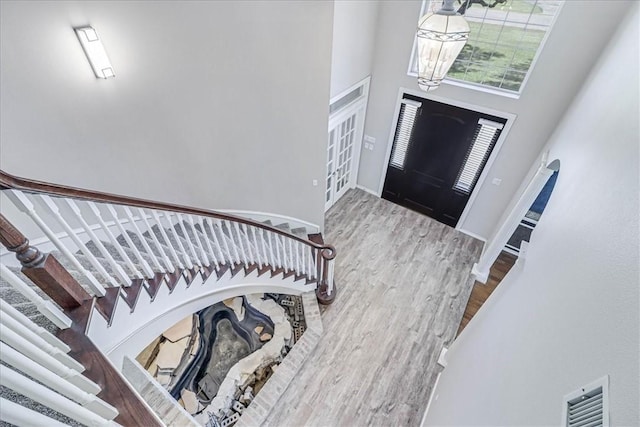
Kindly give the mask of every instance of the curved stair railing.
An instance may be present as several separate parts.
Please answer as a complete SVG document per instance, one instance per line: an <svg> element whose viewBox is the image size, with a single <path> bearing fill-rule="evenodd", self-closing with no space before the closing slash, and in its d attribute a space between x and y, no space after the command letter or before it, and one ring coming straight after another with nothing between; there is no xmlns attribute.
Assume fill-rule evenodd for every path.
<svg viewBox="0 0 640 427"><path fill-rule="evenodd" d="M26 354L29 366L22 364L14 367L48 386L42 377L55 384L56 370L29 353L14 354L17 345L13 335L24 336L24 330L30 329L34 345L41 353L43 343L69 352L78 372L86 368L84 375L94 382L82 389L67 378L61 387L52 389L37 383L29 384L26 377L2 367L2 385L37 401L85 425L109 425L113 420L124 425L162 425L86 334L90 317L95 309L110 324L116 312L116 303L121 299L133 312L141 292L148 293L152 301L164 285L171 291L180 284L188 286L199 275L208 285L223 278L250 274L269 277L274 281L287 280L314 291L322 304L332 303L336 292L333 280L334 248L323 243L319 235L306 239L267 224L212 211L85 190L23 179L0 171L0 189L13 205L29 217L47 238L41 249L29 245L29 241L0 213L0 241L10 252L15 252L20 266L2 265L2 279L29 301L54 329L59 328L56 338L29 319L22 319L13 312L10 302L2 301L2 359L19 360ZM32 415L3 400L3 421L19 421L21 416ZM99 418L89 418L85 411L95 414ZM66 394L68 401L57 401Z"/></svg>

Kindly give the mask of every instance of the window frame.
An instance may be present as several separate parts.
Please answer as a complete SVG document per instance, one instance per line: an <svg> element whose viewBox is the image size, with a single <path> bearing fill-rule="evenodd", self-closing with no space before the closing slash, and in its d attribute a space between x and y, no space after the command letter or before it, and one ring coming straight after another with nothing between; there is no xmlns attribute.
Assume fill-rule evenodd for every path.
<svg viewBox="0 0 640 427"><path fill-rule="evenodd" d="M446 77L441 83L464 88L515 99L519 99L522 94L532 72L535 67L539 57L545 46L549 36L552 31L566 1L561 0L558 8L537 50L522 82L518 91L509 90L483 84L477 83ZM418 78L416 53L417 47L417 37L414 35L411 53L407 71L407 76ZM426 12L428 5L437 0L422 0L420 14L416 23Z"/></svg>

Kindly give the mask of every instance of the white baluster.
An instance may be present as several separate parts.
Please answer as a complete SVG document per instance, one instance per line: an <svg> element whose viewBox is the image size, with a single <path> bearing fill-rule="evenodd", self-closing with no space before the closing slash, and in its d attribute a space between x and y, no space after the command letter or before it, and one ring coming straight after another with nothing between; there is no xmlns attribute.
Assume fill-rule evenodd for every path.
<svg viewBox="0 0 640 427"><path fill-rule="evenodd" d="M273 232L269 232L270 236L270 241L275 241L275 246L274 250L277 257L278 267L283 268L284 268L283 259L281 255L280 249L279 236Z"/></svg>
<svg viewBox="0 0 640 427"><path fill-rule="evenodd" d="M247 255L245 251L242 239L240 228L238 223L234 221L233 225L235 229L237 238L237 243L236 240L232 238L232 242L233 241L239 246L240 250L241 257L242 263L246 266L248 266ZM233 236L232 232L230 234ZM231 232L231 227L230 230Z"/></svg>
<svg viewBox="0 0 640 427"><path fill-rule="evenodd" d="M85 245L62 215L57 204L47 195L40 195L40 198L53 216L66 232L87 259L93 268L113 287L118 287L119 283L111 276L93 254Z"/></svg>
<svg viewBox="0 0 640 427"><path fill-rule="evenodd" d="M123 285L130 286L132 280L104 246L82 215L81 211L77 204L72 199L57 199L65 202L75 215L77 220L78 220L85 231L96 246L102 256L109 264L113 269L115 273L120 279Z"/></svg>
<svg viewBox="0 0 640 427"><path fill-rule="evenodd" d="M286 241L283 235L278 234L277 236L278 240L281 250L283 262L283 267L285 270L290 270L289 266L290 266L288 255L286 248Z"/></svg>
<svg viewBox="0 0 640 427"><path fill-rule="evenodd" d="M298 242L299 251L300 255L300 274L306 275L307 274L306 267L306 256L305 258L306 253L305 248L306 250L306 245L305 245L300 242Z"/></svg>
<svg viewBox="0 0 640 427"><path fill-rule="evenodd" d="M102 213L98 207L94 202L86 202L88 206L96 217L103 231L107 236L112 245L114 246L118 253L130 270L131 270L135 277L140 279L144 277L124 250L122 246L110 229L102 217Z"/></svg>
<svg viewBox="0 0 640 427"><path fill-rule="evenodd" d="M185 235L190 242L190 239L186 229L185 222L186 222L187 226L191 228L193 235L195 241L194 246L199 253L199 259L202 261L203 265L209 267L210 263L209 257L206 252L198 235L198 231L195 226L193 215L186 215L186 221L183 220L181 215L182 224L185 231Z"/></svg>
<svg viewBox="0 0 640 427"><path fill-rule="evenodd" d="M260 249L260 245L256 237L255 231L255 227L249 225L246 226L247 231L247 235L250 239L252 243L253 247L253 252L255 257L255 261L256 261L260 269L261 269L263 265L262 256Z"/></svg>
<svg viewBox="0 0 640 427"><path fill-rule="evenodd" d="M204 265L203 261L200 259L196 251L193 243L188 233L185 225L185 221L181 213L176 213L177 220L176 225L182 232L184 239L187 243L187 247L194 263L200 266Z"/></svg>
<svg viewBox="0 0 640 427"><path fill-rule="evenodd" d="M238 248L238 246L234 240L233 237L232 227L228 221L225 220L220 222L222 234L226 244L227 240L227 239L222 226L225 225L229 233L229 237L228 238L232 246L235 258L234 263L235 261L238 265L242 263L239 253Z"/></svg>
<svg viewBox="0 0 640 427"><path fill-rule="evenodd" d="M117 424L102 417L44 386L33 381L9 368L0 365L0 384L32 399L33 400L84 424L90 426L113 426Z"/></svg>
<svg viewBox="0 0 640 427"><path fill-rule="evenodd" d="M261 228L257 228L256 230L258 235L258 239L261 243L263 258L264 263L270 266L274 265L271 262L269 255L267 242L265 238L265 229Z"/></svg>
<svg viewBox="0 0 640 427"><path fill-rule="evenodd" d="M269 238L269 231L265 229L260 229L260 234L261 232L265 252L268 262L272 269L275 269L277 266L277 261L276 261L273 253L272 248L271 242Z"/></svg>
<svg viewBox="0 0 640 427"><path fill-rule="evenodd" d="M307 257L307 245L303 243L300 243L301 255L301 262L302 274L307 275L308 275L308 271L307 266L308 268Z"/></svg>
<svg viewBox="0 0 640 427"><path fill-rule="evenodd" d="M327 285L327 292L330 296L333 292L334 284L334 261L333 259L328 261L328 266Z"/></svg>
<svg viewBox="0 0 640 427"><path fill-rule="evenodd" d="M161 221L159 214L156 210L151 210L151 213L155 221L161 235L166 244L165 246L168 247L170 253L176 264L180 269L184 269L185 267L172 244ZM152 232L152 229L149 230Z"/></svg>
<svg viewBox="0 0 640 427"><path fill-rule="evenodd" d="M137 210L140 216L146 227L151 239L159 252L167 270L172 273L175 271L175 267L171 262L157 236L153 231L152 227L149 222L147 216L146 212L142 208L138 208Z"/></svg>
<svg viewBox="0 0 640 427"><path fill-rule="evenodd" d="M9 198L20 210L28 215L38 226L45 234L58 250L73 264L74 268L82 274L88 279L91 290L97 296L104 296L106 292L104 288L90 271L86 270L71 251L66 247L56 235L48 226L35 210L33 203L28 199L24 193L16 190L9 190L4 192Z"/></svg>
<svg viewBox="0 0 640 427"><path fill-rule="evenodd" d="M109 204L104 204L115 223L123 238L127 244L130 250L133 252L147 277L153 277L155 274L136 246L132 240L128 232L120 219L117 211L113 205Z"/></svg>
<svg viewBox="0 0 640 427"><path fill-rule="evenodd" d="M260 233L260 237L262 238L262 250L264 253L264 257L267 261L268 264L273 268L275 268L276 264L275 264L273 259L273 255L271 252L271 248L267 239L267 232L264 228L260 228L258 232Z"/></svg>
<svg viewBox="0 0 640 427"><path fill-rule="evenodd" d="M316 268L318 284L322 280L324 264L322 254L322 249L317 249L316 252Z"/></svg>
<svg viewBox="0 0 640 427"><path fill-rule="evenodd" d="M315 279L316 274L316 271L314 267L314 262L313 249L311 246L307 246L308 258L309 279Z"/></svg>
<svg viewBox="0 0 640 427"><path fill-rule="evenodd" d="M18 276L11 271L6 265L0 263L0 268L1 276L17 291L34 304L39 311L60 329L65 329L70 327L72 323L71 319L66 315L50 301L45 300L39 295L27 284Z"/></svg>
<svg viewBox="0 0 640 427"><path fill-rule="evenodd" d="M8 316L2 319L4 327L18 334L23 338L43 351L70 368L75 369L80 369L82 365L71 358L63 351L58 347L50 344L38 335L22 325L16 320Z"/></svg>
<svg viewBox="0 0 640 427"><path fill-rule="evenodd" d="M0 356L3 361L47 386L64 396L78 403L84 407L99 415L108 419L114 419L118 414L117 409L98 398L94 395L86 392L28 358L25 357L16 350L1 342L0 343Z"/></svg>
<svg viewBox="0 0 640 427"><path fill-rule="evenodd" d="M216 255L212 247L211 242L206 232L205 222L203 217L195 217L195 221L200 225L202 231L201 232L202 236L200 240L204 240L208 257L216 266L220 264ZM193 220L194 216L190 216ZM195 226L193 226L193 227L195 231Z"/></svg>
<svg viewBox="0 0 640 427"><path fill-rule="evenodd" d="M264 257L263 254L260 249L261 243L257 237L256 234L256 228L252 226L250 226L252 236L253 240L255 243L255 249L258 255L258 261L260 269L262 269L263 265L268 263ZM264 241L262 241L262 245L264 249Z"/></svg>
<svg viewBox="0 0 640 427"><path fill-rule="evenodd" d="M60 422L45 415L39 413L3 398L0 398L0 407L2 410L0 413L0 420L4 421L12 425L21 426L36 426L59 427L68 427L68 425Z"/></svg>
<svg viewBox="0 0 640 427"><path fill-rule="evenodd" d="M295 252L295 258L296 272L298 276L301 272L300 256L299 249L299 242L293 240L292 244L294 248ZM292 240L294 239L289 239Z"/></svg>
<svg viewBox="0 0 640 427"><path fill-rule="evenodd" d="M163 215L168 224L167 230L172 234L180 252L182 255L183 260L185 264L188 269L193 269L194 265L191 259L187 253L181 241L181 238L177 232L174 224L173 223L169 212L163 212Z"/></svg>
<svg viewBox="0 0 640 427"><path fill-rule="evenodd" d="M76 362L76 368L71 369L35 345L31 343L15 332L0 323L0 339L27 357L51 371L56 373L81 389L89 393L96 394L101 391L100 387L81 374L84 370L83 366ZM74 362L76 361L68 357Z"/></svg>
<svg viewBox="0 0 640 427"><path fill-rule="evenodd" d="M285 237L285 242L286 240L288 244L288 248L290 267L289 269L292 271L295 271L295 261L294 257L293 244L292 239Z"/></svg>
<svg viewBox="0 0 640 427"><path fill-rule="evenodd" d="M36 347L41 351L47 354L68 367L77 371L85 368L57 347L53 346L40 337L23 326L20 326L20 323L9 317L2 319L0 326L2 330L1 340L6 342L5 335L11 332L18 334L24 339Z"/></svg>
<svg viewBox="0 0 640 427"><path fill-rule="evenodd" d="M223 251L216 233L214 225L211 219L205 217L204 223L208 225L214 242L214 246L219 250L221 262L224 266L227 262ZM226 239L223 238L224 247L228 255L230 263L232 262L231 257L231 253L227 244Z"/></svg>
<svg viewBox="0 0 640 427"><path fill-rule="evenodd" d="M157 270L163 273L166 271L147 242L146 238L141 231L135 219L131 210L128 206L122 206L124 212L140 242L143 248L148 255Z"/></svg>
<svg viewBox="0 0 640 427"><path fill-rule="evenodd" d="M245 239L248 254L249 264L253 264L257 263L257 257L254 253L250 239L248 230L246 224L240 224L241 236L241 237L244 236L244 241Z"/></svg>
<svg viewBox="0 0 640 427"><path fill-rule="evenodd" d="M17 310L8 303L1 299L0 300L0 309L1 317L10 317L12 318L23 326L42 338L50 344L58 348L64 353L68 353L70 349L67 345L45 329L38 325L37 325L23 314Z"/></svg>

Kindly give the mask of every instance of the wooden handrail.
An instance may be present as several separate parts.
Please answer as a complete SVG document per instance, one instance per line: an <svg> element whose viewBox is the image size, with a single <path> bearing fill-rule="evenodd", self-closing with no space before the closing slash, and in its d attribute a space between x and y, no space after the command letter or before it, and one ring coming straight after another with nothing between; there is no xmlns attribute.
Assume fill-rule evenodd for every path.
<svg viewBox="0 0 640 427"><path fill-rule="evenodd" d="M319 250L324 254L325 250L329 250L331 254L335 254L335 248L331 245L315 243L266 224L239 217L210 210L169 203L160 202L103 192L89 190L38 181L15 176L0 170L0 189L15 189L30 192L42 193L91 201L126 205L144 208L153 209L204 216L217 219L240 223L264 229L288 237Z"/></svg>

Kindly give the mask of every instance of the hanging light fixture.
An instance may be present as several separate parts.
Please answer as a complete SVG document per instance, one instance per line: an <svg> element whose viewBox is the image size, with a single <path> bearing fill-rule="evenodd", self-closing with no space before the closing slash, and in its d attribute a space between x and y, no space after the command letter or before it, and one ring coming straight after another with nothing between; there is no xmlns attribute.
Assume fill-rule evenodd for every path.
<svg viewBox="0 0 640 427"><path fill-rule="evenodd" d="M419 21L417 33L418 63L418 83L421 90L428 91L433 90L438 87L466 43L469 35L470 29L468 24L464 17L457 13L453 6L454 0L444 0L442 8L438 12L425 14Z"/></svg>

